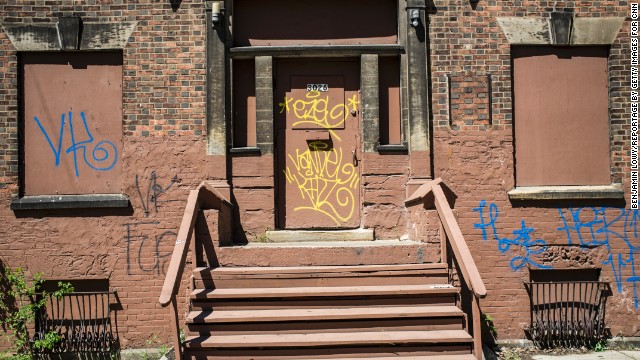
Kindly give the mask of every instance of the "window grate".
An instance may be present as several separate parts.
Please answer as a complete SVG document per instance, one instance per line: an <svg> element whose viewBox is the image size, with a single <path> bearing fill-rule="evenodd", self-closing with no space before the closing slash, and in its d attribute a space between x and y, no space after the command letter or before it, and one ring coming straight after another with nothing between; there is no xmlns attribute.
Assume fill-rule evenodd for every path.
<svg viewBox="0 0 640 360"><path fill-rule="evenodd" d="M35 332L32 342L44 338L45 334L52 332L57 333L61 339L50 352L58 353L65 352L114 352L117 339L112 333L111 318L111 296L116 292L74 292L64 295L60 298L52 297L48 299L45 307L36 315L35 326ZM36 353L41 351L34 349Z"/></svg>
<svg viewBox="0 0 640 360"><path fill-rule="evenodd" d="M605 314L606 298L609 292L609 283L596 281L573 281L569 282L524 282L530 299L531 321L529 330L531 338L536 346L542 348L569 347L592 347L606 338L606 329L604 320Z"/></svg>

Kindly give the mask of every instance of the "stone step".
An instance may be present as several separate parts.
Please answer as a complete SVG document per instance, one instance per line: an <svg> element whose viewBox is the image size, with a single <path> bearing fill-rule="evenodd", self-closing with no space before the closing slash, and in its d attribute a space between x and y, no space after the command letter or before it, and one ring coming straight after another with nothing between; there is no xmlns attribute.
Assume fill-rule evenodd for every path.
<svg viewBox="0 0 640 360"><path fill-rule="evenodd" d="M212 323L248 322L305 321L348 320L368 319L397 318L456 317L461 317L465 314L456 306L414 306L410 307L394 306L387 307L327 308L282 309L270 310L235 310L191 311L186 320L189 324Z"/></svg>
<svg viewBox="0 0 640 360"><path fill-rule="evenodd" d="M355 332L333 333L291 334L239 335L206 336L188 337L184 346L191 349L222 348L276 348L293 347L297 348L304 347L349 346L396 345L451 344L470 344L473 340L468 333L462 330L439 330L435 331L401 331L379 332Z"/></svg>
<svg viewBox="0 0 640 360"><path fill-rule="evenodd" d="M199 268L194 272L195 288L245 288L339 286L362 285L371 286L384 284L389 285L405 285L442 284L448 282L448 269L442 264L408 264L395 266L387 265L339 266L280 267L233 267Z"/></svg>
<svg viewBox="0 0 640 360"><path fill-rule="evenodd" d="M232 299L288 298L337 297L363 297L393 295L392 296L414 295L426 296L448 294L457 294L458 289L448 284L443 284L439 285L400 285L378 286L363 286L307 287L267 288L240 288L218 289L200 289L194 290L191 294L191 300Z"/></svg>

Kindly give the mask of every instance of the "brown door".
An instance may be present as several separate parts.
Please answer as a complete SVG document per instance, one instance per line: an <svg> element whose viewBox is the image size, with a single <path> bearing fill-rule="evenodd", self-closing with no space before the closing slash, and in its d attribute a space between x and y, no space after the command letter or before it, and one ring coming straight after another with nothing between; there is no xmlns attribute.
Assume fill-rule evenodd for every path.
<svg viewBox="0 0 640 360"><path fill-rule="evenodd" d="M358 162L360 158L359 112L359 63L355 61L314 61L304 60L290 61L282 60L277 63L276 96L277 147L278 205L278 222L281 229L342 228L356 228L360 226L360 174Z"/></svg>

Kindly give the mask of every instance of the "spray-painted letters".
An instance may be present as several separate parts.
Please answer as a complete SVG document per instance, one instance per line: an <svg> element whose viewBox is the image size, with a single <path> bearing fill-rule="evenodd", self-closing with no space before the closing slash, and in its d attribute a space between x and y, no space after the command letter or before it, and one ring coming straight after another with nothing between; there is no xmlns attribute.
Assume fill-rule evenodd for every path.
<svg viewBox="0 0 640 360"><path fill-rule="evenodd" d="M358 102L357 95L353 95L346 103L340 103L333 106L329 105L329 96L321 97L322 93L318 91L308 91L304 99L297 99L285 97L283 102L279 103L280 109L280 114L285 112L288 114L292 112L296 120L293 122L293 127L309 125L319 126L326 129L333 129L342 126L349 115L351 111L357 111ZM333 136L340 140L340 138L332 131Z"/></svg>
<svg viewBox="0 0 640 360"><path fill-rule="evenodd" d="M158 213L158 209L161 203L169 202L173 200L159 200L159 198L167 192L172 186L174 184L180 181L176 175L170 180L169 184L165 187L157 183L157 177L155 169L151 174L148 185L146 189L146 194L143 196L139 181L138 175L135 176L135 180L136 190L140 199L146 217L150 216L152 204L156 214Z"/></svg>
<svg viewBox="0 0 640 360"><path fill-rule="evenodd" d="M286 180L290 183L296 183L300 191L301 197L309 202L309 206L296 207L294 211L305 209L317 211L329 216L338 226L352 217L355 205L354 191L357 191L359 179L357 170L353 164L343 162L343 152L341 148L328 148L328 144L320 141L309 143L309 148L304 151L296 149L296 155L288 154L289 160L293 163L293 167L289 166L285 171Z"/></svg>
<svg viewBox="0 0 640 360"><path fill-rule="evenodd" d="M165 270L168 261L171 255L171 251L167 252L160 252L161 245L171 244L178 234L173 231L165 231L156 236L151 241L148 235L141 233L142 229L138 227L150 226L154 228L159 224L156 220L152 222L130 223L125 225L126 232L125 239L127 247L126 251L127 271L127 275L142 274L150 273L157 276L165 275Z"/></svg>
<svg viewBox="0 0 640 360"><path fill-rule="evenodd" d="M104 140L94 144L94 138L88 126L86 117L84 112L80 112L80 116L82 120L83 129L74 128L73 113L69 112L67 121L66 114L62 113L58 137L56 145L54 145L54 141L45 129L42 123L38 117L33 118L44 136L55 158L56 167L60 164L60 160L63 153L68 154L72 154L76 178L81 174L78 167L78 156L81 155L81 160L90 168L97 171L105 171L110 170L115 166L118 156L118 152L116 147L112 142ZM67 123L71 146L63 150L63 140L67 127ZM93 147L90 151L87 146L92 143ZM78 140L84 136L84 140ZM87 157L90 152L91 158Z"/></svg>
<svg viewBox="0 0 640 360"><path fill-rule="evenodd" d="M561 237L565 237L568 245L578 246L583 248L603 246L607 249L608 255L601 265L611 268L617 287L618 292L623 292L625 285L631 288L635 307L640 308L638 285L640 281L640 275L636 268L637 263L635 258L640 252L638 225L640 221L640 214L638 210L598 207L558 209L561 225L556 229ZM479 222L473 226L481 230L483 239L487 240L489 236L498 241L498 250L502 253L507 252L513 244L525 248L525 255L512 259L510 267L514 270L519 270L528 264L534 267L543 268L550 266L538 264L529 257L544 252L548 244L542 239L531 240L530 234L536 230L532 227L527 227L522 219L521 229L512 233L516 236L512 239L499 237L496 224L499 216L498 206L490 203L486 214L487 203L483 199L477 208L472 209L479 214Z"/></svg>
<svg viewBox="0 0 640 360"><path fill-rule="evenodd" d="M494 204L489 205L488 221L486 221L485 216L486 201L482 200L477 208L473 208L472 210L479 213L480 219L480 223L475 223L473 227L481 229L484 242L488 239L487 228L491 230L491 237L498 242L498 250L505 255L513 246L515 250L524 250L524 255L518 255L513 257L510 262L511 270L519 270L526 266L531 266L544 269L549 267L541 264L533 260L531 256L544 252L548 243L541 239L532 239L533 228L527 226L524 220L521 221L521 228L517 230L513 231L513 238L499 236L496 226L496 223L499 217L499 208Z"/></svg>

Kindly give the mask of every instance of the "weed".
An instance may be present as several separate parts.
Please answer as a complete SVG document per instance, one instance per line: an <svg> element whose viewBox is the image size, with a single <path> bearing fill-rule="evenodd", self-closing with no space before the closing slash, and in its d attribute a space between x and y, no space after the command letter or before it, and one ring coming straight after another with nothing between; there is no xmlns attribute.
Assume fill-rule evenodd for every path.
<svg viewBox="0 0 640 360"><path fill-rule="evenodd" d="M499 354L499 359L504 360L520 360L521 358L519 354L516 350L507 348L508 349L503 349Z"/></svg>
<svg viewBox="0 0 640 360"><path fill-rule="evenodd" d="M607 344L605 340L599 340L601 341L597 342L593 348L594 351L597 352L602 352L607 350L608 349Z"/></svg>
<svg viewBox="0 0 640 360"><path fill-rule="evenodd" d="M482 313L482 321L486 326L487 330L490 332L494 339L497 338L497 328L496 328L494 323L494 319L491 315L484 313Z"/></svg>
<svg viewBox="0 0 640 360"><path fill-rule="evenodd" d="M41 288L45 281L42 273L38 273L33 276L33 281L29 283L22 268L12 269L4 265L0 269L0 286L2 290L0 294L0 325L4 329L11 329L11 335L5 334L13 345L12 351L16 354L10 357L14 360L30 360L32 350L42 351L51 350L62 340L58 332L52 331L44 334L42 338L30 341L28 329L38 313L42 311L50 298L60 298L64 295L73 292L73 286L69 283L58 282L58 290L51 293L42 290Z"/></svg>
<svg viewBox="0 0 640 360"><path fill-rule="evenodd" d="M255 235L255 241L261 243L269 243L273 242L266 234L266 232L258 235ZM268 228L267 231L269 230Z"/></svg>

